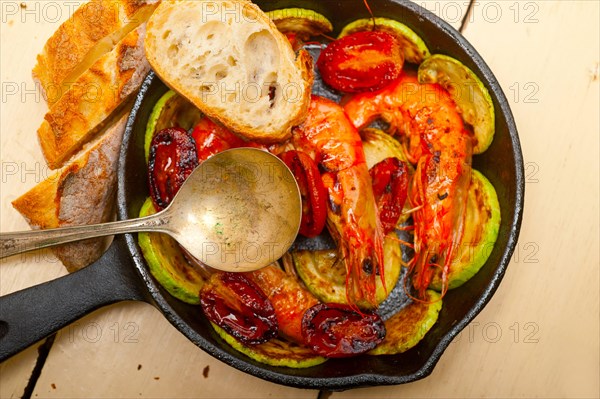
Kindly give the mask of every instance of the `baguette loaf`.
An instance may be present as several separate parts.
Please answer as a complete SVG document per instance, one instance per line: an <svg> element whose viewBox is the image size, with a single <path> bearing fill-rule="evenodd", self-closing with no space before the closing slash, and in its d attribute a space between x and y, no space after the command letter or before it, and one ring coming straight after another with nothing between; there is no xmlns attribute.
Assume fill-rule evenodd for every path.
<svg viewBox="0 0 600 399"><path fill-rule="evenodd" d="M44 229L78 225L92 224L110 221L114 213L117 161L128 113L124 112L122 116L97 140L89 145L77 158L23 195L11 203L28 222L33 229ZM100 257L107 243L108 238L100 238L67 244L51 249L71 273L91 263Z"/></svg>
<svg viewBox="0 0 600 399"><path fill-rule="evenodd" d="M266 15L257 6L246 0L199 1L189 0L163 0L148 21L145 43L146 55L153 69L165 83L185 97L211 118L216 119L245 139L267 143L281 141L290 137L292 127L301 123L307 113L313 76L311 57L303 50L296 56L289 42Z"/></svg>
<svg viewBox="0 0 600 399"><path fill-rule="evenodd" d="M147 20L158 4L158 0L92 0L77 9L69 19L62 24L45 45L43 51L37 56L37 63L33 70L34 80L38 81L49 104L55 103L67 90L69 84L76 81L79 76L83 73L100 57L111 50L125 36Z"/></svg>
<svg viewBox="0 0 600 399"><path fill-rule="evenodd" d="M129 99L132 94L136 93L150 67L144 56L143 43L146 25L141 25L122 39L111 51L100 58L84 73L79 77L74 85L51 107L38 131L38 137L46 161L52 169L58 168L101 130L114 112Z"/></svg>

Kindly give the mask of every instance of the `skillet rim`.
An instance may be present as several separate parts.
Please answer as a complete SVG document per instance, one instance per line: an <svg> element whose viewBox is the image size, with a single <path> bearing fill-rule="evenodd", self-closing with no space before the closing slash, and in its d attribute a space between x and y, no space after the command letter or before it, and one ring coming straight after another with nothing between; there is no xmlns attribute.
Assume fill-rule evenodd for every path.
<svg viewBox="0 0 600 399"><path fill-rule="evenodd" d="M510 220L508 239L497 266L491 278L475 303L465 315L460 319L440 338L431 354L424 364L413 373L393 376L367 372L348 376L334 377L308 377L281 373L252 363L235 356L206 339L181 318L165 299L146 267L137 243L136 235L125 234L127 246L138 272L154 301L153 305L158 308L175 327L196 345L214 357L239 370L271 382L299 388L316 389L341 390L363 386L382 385L396 385L416 381L429 375L451 342L481 311L487 304L497 289L504 275L516 246L522 221L525 189L523 157L515 121L507 99L492 71L472 45L456 30L440 18L416 4L399 0L387 0L428 21L457 44L477 67L481 73L480 77L498 101L498 111L495 118L501 117L505 120L512 148L512 154L515 164L515 200L514 217ZM117 203L119 220L129 218L126 200L126 161L134 126L142 104L150 88L158 78L151 70L140 89L128 119L119 158Z"/></svg>

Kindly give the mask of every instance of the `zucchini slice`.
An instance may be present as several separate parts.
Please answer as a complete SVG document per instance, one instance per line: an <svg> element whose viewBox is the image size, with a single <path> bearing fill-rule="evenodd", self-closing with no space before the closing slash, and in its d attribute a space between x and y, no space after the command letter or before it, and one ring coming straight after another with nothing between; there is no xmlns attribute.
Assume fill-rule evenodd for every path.
<svg viewBox="0 0 600 399"><path fill-rule="evenodd" d="M339 38L359 31L372 30L384 31L392 34L398 38L403 49L405 61L414 64L419 64L425 59L430 56L430 52L424 41L411 29L398 21L392 19L380 17L372 18L359 19L345 26L342 30L338 37Z"/></svg>
<svg viewBox="0 0 600 399"><path fill-rule="evenodd" d="M456 103L464 120L473 127L475 138L473 153L478 154L484 152L492 143L495 131L495 114L493 102L487 89L481 81L470 69L454 58L440 54L435 54L423 61L418 70L418 79L420 83L437 83L443 86L450 94Z"/></svg>
<svg viewBox="0 0 600 399"><path fill-rule="evenodd" d="M386 336L383 341L375 348L367 353L373 355L391 355L404 352L413 347L422 340L438 319L438 315L442 305L441 295L434 291L428 289L427 293L428 303L413 301L404 307L385 322L386 332Z"/></svg>
<svg viewBox="0 0 600 399"><path fill-rule="evenodd" d="M497 238L501 219L499 202L493 185L478 171L472 170L471 182L468 193L464 233L458 256L451 264L448 279L448 289L452 289L460 286L476 274L486 262L491 253ZM441 271L434 276L429 288L441 291L442 287Z"/></svg>
<svg viewBox="0 0 600 399"><path fill-rule="evenodd" d="M293 252L292 257L297 273L310 292L323 302L328 303L347 303L346 290L346 272L344 263L340 261L336 250L309 251L303 250ZM390 236L386 236L384 243L384 260L386 288L382 285L380 279L377 280L376 299L378 303L383 302L397 282L400 274L401 266L401 251L400 244ZM368 308L370 304L364 303L358 303L358 307Z"/></svg>
<svg viewBox="0 0 600 399"><path fill-rule="evenodd" d="M310 38L331 32L333 29L332 23L323 15L312 10L300 8L287 8L270 11L266 13L277 27L279 31L284 34L289 33L295 33L302 41L308 41Z"/></svg>
<svg viewBox="0 0 600 399"><path fill-rule="evenodd" d="M144 146L146 161L148 161L150 147L153 136L161 130L170 127L180 127L188 131L194 127L199 122L202 117L201 111L183 97L170 89L164 94L154 106L148 121L146 128Z"/></svg>
<svg viewBox="0 0 600 399"><path fill-rule="evenodd" d="M387 158L394 157L406 163L412 174L414 167L408 161L408 160L403 148L397 140L382 130L374 128L366 128L360 131L363 143L363 147L368 168L371 169L373 166Z"/></svg>
<svg viewBox="0 0 600 399"><path fill-rule="evenodd" d="M318 355L310 349L283 339L277 338L272 339L265 343L257 345L249 346L243 344L238 341L232 336L213 323L210 323L218 335L236 350L256 361L262 363L272 366L280 366L294 368L307 368L326 362L326 358Z"/></svg>
<svg viewBox="0 0 600 399"><path fill-rule="evenodd" d="M164 288L174 297L184 302L192 304L199 304L199 293L201 288L206 281L202 275L190 265L184 256L177 242L166 234L156 233L138 233L138 242L151 273L158 282ZM143 205L140 211L140 217L148 216L156 212L152 201L149 197Z"/></svg>

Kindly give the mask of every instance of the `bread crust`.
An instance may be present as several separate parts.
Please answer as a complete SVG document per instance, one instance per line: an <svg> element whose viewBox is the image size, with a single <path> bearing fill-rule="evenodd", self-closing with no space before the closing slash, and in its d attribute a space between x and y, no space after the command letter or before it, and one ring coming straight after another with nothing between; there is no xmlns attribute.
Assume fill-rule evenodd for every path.
<svg viewBox="0 0 600 399"><path fill-rule="evenodd" d="M70 163L50 176L26 193L12 202L13 207L24 217L33 229L45 229L79 225L95 224L110 221L114 216L118 157L127 119L128 112L124 112L115 123L111 125L99 139L90 145ZM99 238L62 245L51 249L71 273L97 260L103 252L110 238Z"/></svg>
<svg viewBox="0 0 600 399"><path fill-rule="evenodd" d="M119 41L132 30L146 21L158 4L158 0L92 0L77 9L69 19L62 24L46 43L42 51L37 57L37 63L32 72L34 80L38 82L43 93L49 104L57 102L65 91L66 78L73 77L72 82L79 76L70 76L79 68L83 70L88 69L80 65L86 63L90 65L105 52L109 50ZM95 49L98 45L102 47Z"/></svg>
<svg viewBox="0 0 600 399"><path fill-rule="evenodd" d="M296 57L287 38L280 33L270 19L254 3L244 0L199 1L181 0L165 0L157 8L148 22L145 44L146 55L154 71L169 87L185 97L209 117L215 119L246 140L267 143L281 142L291 137L291 128L303 122L308 109L313 78L313 63L309 54L302 50ZM253 85L260 89L268 84L269 94L260 94L255 105L244 95L243 90ZM208 47L197 50L199 43L207 43L214 36L226 45L222 48ZM177 57L183 58L194 57L188 68L177 66ZM291 87L297 91L296 98L286 99L284 90ZM219 71L210 75L215 66L224 66L226 77L220 78ZM256 49L248 44L267 43L268 49L263 53L258 45ZM228 51L232 49L239 49L239 54ZM237 15L231 10L238 10L241 16ZM187 26L194 26L193 30L188 30ZM198 72L204 68L211 71ZM253 50L258 50L253 58ZM219 12L210 12L211 8Z"/></svg>
<svg viewBox="0 0 600 399"><path fill-rule="evenodd" d="M43 154L50 168L55 169L61 166L100 130L114 113L137 91L150 68L143 51L143 41L146 25L142 25L122 39L111 52L106 54L95 62L93 66L78 78L76 83L51 107L38 131L38 137Z"/></svg>

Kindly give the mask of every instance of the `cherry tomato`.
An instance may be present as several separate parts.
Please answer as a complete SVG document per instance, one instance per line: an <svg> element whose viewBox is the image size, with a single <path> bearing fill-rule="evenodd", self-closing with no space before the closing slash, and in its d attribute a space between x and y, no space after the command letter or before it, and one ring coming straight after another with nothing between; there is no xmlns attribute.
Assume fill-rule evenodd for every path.
<svg viewBox="0 0 600 399"><path fill-rule="evenodd" d="M302 322L303 334L306 342L314 351L325 357L346 357L364 353L372 349L384 339L386 332L384 322L376 313L361 313L346 304L330 304L318 304L312 307L304 314Z"/></svg>
<svg viewBox="0 0 600 399"><path fill-rule="evenodd" d="M404 58L398 39L391 34L383 31L361 31L343 37L332 42L322 51L317 62L317 66L325 83L337 90L348 93L379 90L396 80L399 76L403 66Z"/></svg>
<svg viewBox="0 0 600 399"><path fill-rule="evenodd" d="M156 208L163 209L168 206L184 182L198 164L198 158L194 141L190 135L183 129L175 127L163 129L153 137L150 148L148 173L150 193Z"/></svg>
<svg viewBox="0 0 600 399"><path fill-rule="evenodd" d="M257 143L244 141L222 125L215 122L208 117L204 117L194 128L192 132L192 136L195 141L199 160L201 162L218 153L228 149L242 147L264 148L264 146Z"/></svg>
<svg viewBox="0 0 600 399"><path fill-rule="evenodd" d="M194 128L192 132L192 136L196 143L196 147L198 155L199 163L207 159L211 156L228 149L244 146L245 142L223 126L216 123L207 117L203 117L199 123Z"/></svg>
<svg viewBox="0 0 600 399"><path fill-rule="evenodd" d="M386 234L394 230L401 214L406 200L409 180L407 165L396 158L387 158L372 167L370 170L374 194L377 202L380 216L380 221Z"/></svg>
<svg viewBox="0 0 600 399"><path fill-rule="evenodd" d="M242 273L215 273L200 291L200 301L202 309L209 320L217 325L242 343L253 345L263 343L276 336L278 331L278 325L275 311L272 304L258 286Z"/></svg>
<svg viewBox="0 0 600 399"><path fill-rule="evenodd" d="M323 184L322 179L317 165L308 155L303 152L292 150L279 155L284 163L289 167L296 179L302 196L302 216L300 230L300 234L309 237L313 237L321 233L325 225L327 213L327 202L328 194Z"/></svg>

